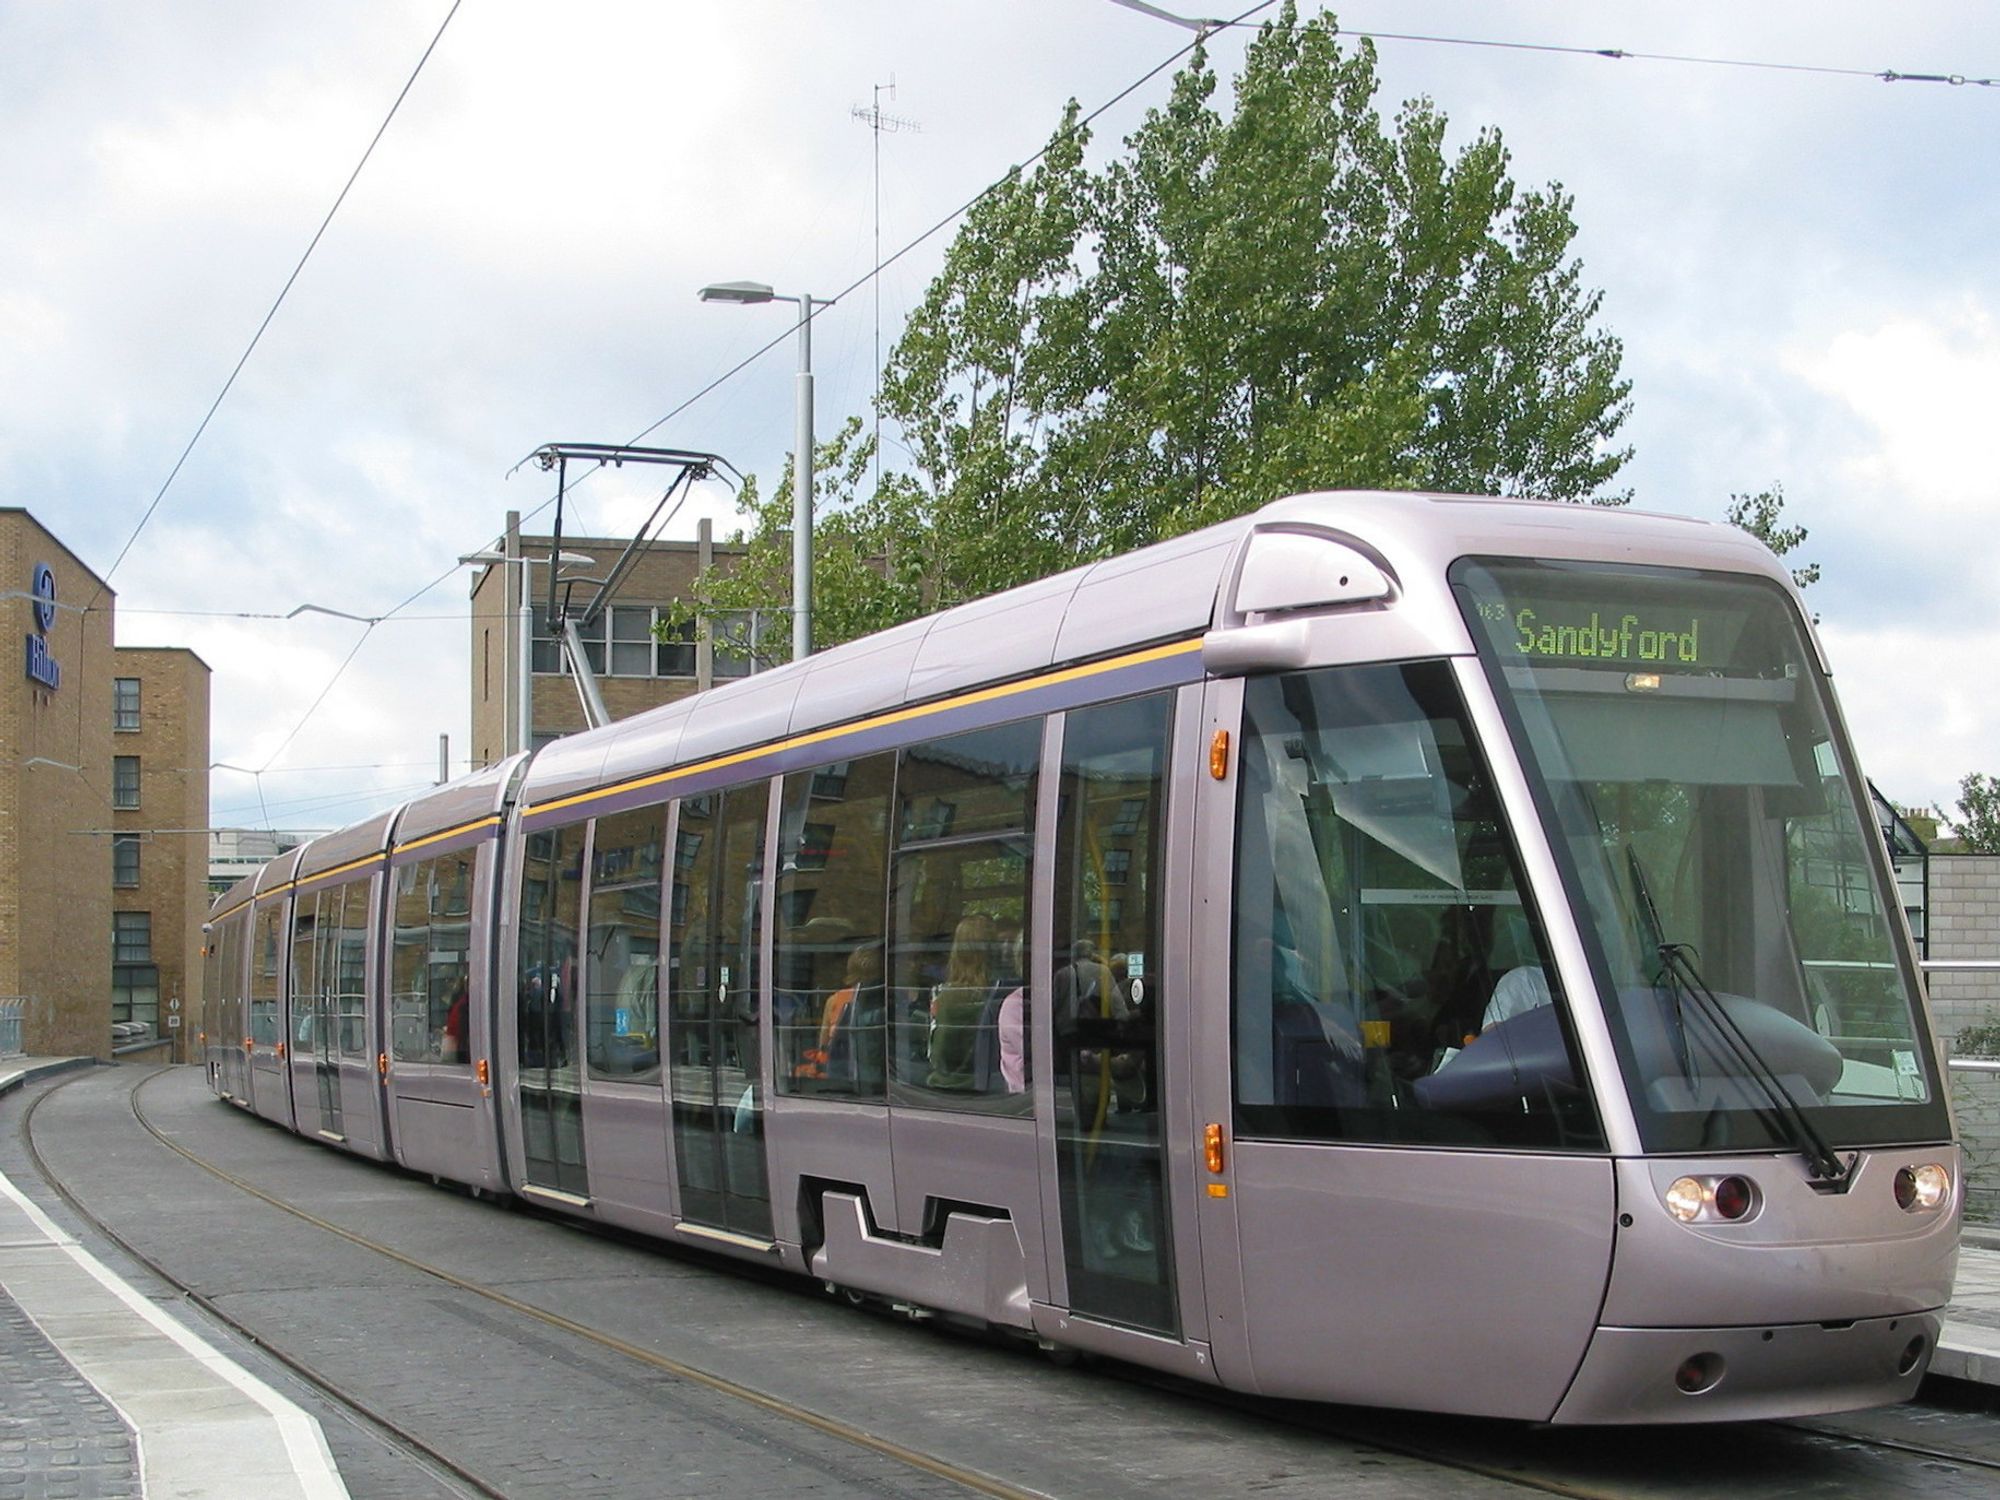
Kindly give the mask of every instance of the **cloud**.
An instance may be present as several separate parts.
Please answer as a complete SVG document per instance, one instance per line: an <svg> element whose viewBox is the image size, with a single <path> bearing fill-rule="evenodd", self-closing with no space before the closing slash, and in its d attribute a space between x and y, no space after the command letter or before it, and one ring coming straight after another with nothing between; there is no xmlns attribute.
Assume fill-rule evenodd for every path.
<svg viewBox="0 0 2000 1500"><path fill-rule="evenodd" d="M1861 431L1842 467L1854 488L1877 497L1894 497L1902 525L1913 515L1956 523L1971 516L1992 517L2000 489L1992 463L1994 419L2000 408L2000 332L1988 307L1969 293L1958 302L1923 316L1895 316L1870 329L1843 331L1817 350L1792 353L1784 363L1798 378L1839 403Z"/></svg>
<svg viewBox="0 0 2000 1500"><path fill-rule="evenodd" d="M1835 688L1865 772L1894 803L1951 809L1961 778L1972 770L2000 773L2000 740L1995 737L1990 677L1981 664L2000 659L2000 625L1984 623L1942 637L1927 628L1906 624L1859 628L1822 623L1820 633L1832 665Z"/></svg>

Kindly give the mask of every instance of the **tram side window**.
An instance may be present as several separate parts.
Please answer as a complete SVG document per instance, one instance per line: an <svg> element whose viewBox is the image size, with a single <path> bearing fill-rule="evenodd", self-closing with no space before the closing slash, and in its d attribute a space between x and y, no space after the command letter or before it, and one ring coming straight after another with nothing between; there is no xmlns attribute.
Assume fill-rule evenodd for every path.
<svg viewBox="0 0 2000 1500"><path fill-rule="evenodd" d="M307 1052L318 1045L317 968L316 961L318 893L296 896L293 907L292 950L293 1039L295 1048Z"/></svg>
<svg viewBox="0 0 2000 1500"><path fill-rule="evenodd" d="M393 872L394 929L392 938L390 1022L392 1053L400 1061L464 1064L468 1061L467 1040L471 889L476 851L467 849L399 866ZM366 885L360 885L349 900L366 900Z"/></svg>
<svg viewBox="0 0 2000 1500"><path fill-rule="evenodd" d="M593 841L588 933L586 1031L588 1071L592 1078L639 1080L658 1079L661 1053L659 998L662 871L666 806L662 804L597 820Z"/></svg>
<svg viewBox="0 0 2000 1500"><path fill-rule="evenodd" d="M884 967L884 928L891 797L896 756L884 753L791 774L783 783L778 859L774 1001L777 1088L781 1092L879 1100L885 1093L887 1014Z"/></svg>
<svg viewBox="0 0 2000 1500"><path fill-rule="evenodd" d="M418 1019L424 1009L431 892L431 870L429 861L417 861L396 867L393 872L393 923L389 1011L392 1056L401 1061L416 1061L425 1056Z"/></svg>
<svg viewBox="0 0 2000 1500"><path fill-rule="evenodd" d="M332 1013L338 1027L338 1048L345 1056L364 1056L366 1052L365 1012L366 956L370 880L365 877L339 887L339 924L326 935L335 944L331 956L322 955L321 962L332 966L321 983L331 985Z"/></svg>
<svg viewBox="0 0 2000 1500"><path fill-rule="evenodd" d="M471 1065L468 1028L472 897L477 850L466 848L436 857L432 862L433 901L431 909L425 1016L427 1043L433 1057L442 1064Z"/></svg>
<svg viewBox="0 0 2000 1500"><path fill-rule="evenodd" d="M1602 1143L1534 913L1523 898L1514 848L1448 666L1436 662L1332 669L1253 679L1246 685L1235 894L1234 1039L1238 1129L1247 1134L1307 1139L1592 1150Z"/></svg>
<svg viewBox="0 0 2000 1500"><path fill-rule="evenodd" d="M279 1010L284 955L281 903L275 903L256 913L251 961L250 1008L250 1038L259 1045L273 1045L281 1040Z"/></svg>
<svg viewBox="0 0 2000 1500"><path fill-rule="evenodd" d="M896 847L892 873L889 1052L900 1103L997 1113L1029 1113L1030 1095L1008 1091L1000 1065L1000 1011L1007 996L1024 983L1034 815L1043 721L1035 718L913 746L901 752L895 796Z"/></svg>

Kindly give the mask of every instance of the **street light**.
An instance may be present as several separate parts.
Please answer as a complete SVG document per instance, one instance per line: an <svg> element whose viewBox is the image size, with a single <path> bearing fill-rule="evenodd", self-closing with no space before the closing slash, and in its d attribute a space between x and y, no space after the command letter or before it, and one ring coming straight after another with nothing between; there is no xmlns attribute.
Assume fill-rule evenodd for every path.
<svg viewBox="0 0 2000 1500"><path fill-rule="evenodd" d="M814 307L830 307L833 302L806 294L778 295L769 285L748 280L706 285L697 292L701 301L750 305L775 301L795 303L798 308L799 359L797 387L794 469L793 564L793 660L802 660L811 653L811 558L814 480L813 424L813 378L811 364L811 324Z"/></svg>
<svg viewBox="0 0 2000 1500"><path fill-rule="evenodd" d="M506 684L503 677L503 756L532 746L532 613L528 569L534 564L547 564L551 559L513 554L497 548L488 548L459 556L460 565L517 565L521 570L516 634L518 665L512 715L508 713L505 698ZM578 553L565 551L557 554L555 562L566 565L595 565L596 558Z"/></svg>

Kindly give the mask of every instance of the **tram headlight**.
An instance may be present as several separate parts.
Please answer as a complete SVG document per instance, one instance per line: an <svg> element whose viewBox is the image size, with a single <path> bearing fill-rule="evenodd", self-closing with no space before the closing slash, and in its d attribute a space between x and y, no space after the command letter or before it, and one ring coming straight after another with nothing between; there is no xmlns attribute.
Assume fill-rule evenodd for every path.
<svg viewBox="0 0 2000 1500"><path fill-rule="evenodd" d="M1894 1194L1898 1205L1907 1212L1915 1213L1935 1210L1947 1199L1950 1186L1950 1176L1943 1166L1933 1163L1912 1168L1907 1166L1900 1169L1894 1179Z"/></svg>
<svg viewBox="0 0 2000 1500"><path fill-rule="evenodd" d="M1706 1202L1707 1194L1703 1183L1694 1177L1680 1177L1669 1186L1665 1195L1665 1202L1670 1212L1681 1222L1692 1222L1699 1216Z"/></svg>
<svg viewBox="0 0 2000 1500"><path fill-rule="evenodd" d="M1733 1175L1717 1180L1711 1191L1711 1200L1716 1214L1724 1220L1733 1221L1745 1218L1755 1205L1756 1197L1755 1190L1749 1179Z"/></svg>

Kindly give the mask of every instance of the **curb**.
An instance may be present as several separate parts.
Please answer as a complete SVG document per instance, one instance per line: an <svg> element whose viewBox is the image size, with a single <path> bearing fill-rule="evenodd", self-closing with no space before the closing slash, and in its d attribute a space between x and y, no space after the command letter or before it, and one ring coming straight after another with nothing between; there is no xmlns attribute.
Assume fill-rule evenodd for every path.
<svg viewBox="0 0 2000 1500"><path fill-rule="evenodd" d="M4 1096L29 1081L79 1069L98 1066L98 1060L93 1057L83 1056L40 1063L11 1073L0 1073L0 1096Z"/></svg>

